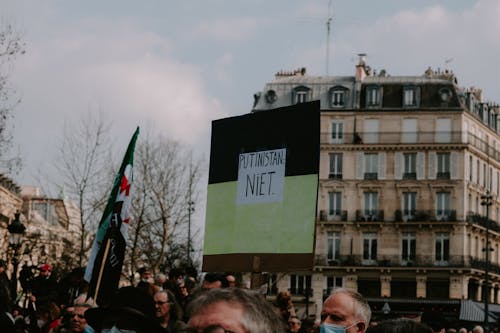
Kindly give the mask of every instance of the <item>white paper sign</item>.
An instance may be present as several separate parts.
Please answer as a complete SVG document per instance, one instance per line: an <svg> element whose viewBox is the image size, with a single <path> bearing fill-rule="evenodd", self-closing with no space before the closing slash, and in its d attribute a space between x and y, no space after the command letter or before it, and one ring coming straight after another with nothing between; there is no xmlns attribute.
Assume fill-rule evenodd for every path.
<svg viewBox="0 0 500 333"><path fill-rule="evenodd" d="M237 192L237 205L273 202L281 202L283 199L283 190L285 174L286 156L286 149L279 149L275 150L261 151L256 152L240 154L239 159Z"/></svg>

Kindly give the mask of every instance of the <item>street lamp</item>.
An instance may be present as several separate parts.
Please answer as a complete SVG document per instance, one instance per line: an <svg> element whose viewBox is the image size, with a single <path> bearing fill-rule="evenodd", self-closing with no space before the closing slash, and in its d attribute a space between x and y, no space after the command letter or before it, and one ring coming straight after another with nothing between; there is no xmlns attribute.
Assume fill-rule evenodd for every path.
<svg viewBox="0 0 500 333"><path fill-rule="evenodd" d="M483 288L485 297L484 302L484 327L485 331L488 331L489 323L489 272L489 254L490 250L489 239L489 227L490 223L489 216L489 208L492 204L492 195L487 191L486 195L481 195L481 205L486 207L486 229L485 250L484 248L485 254L485 280Z"/></svg>
<svg viewBox="0 0 500 333"><path fill-rule="evenodd" d="M10 247L14 250L12 261L13 267L11 293L15 300L17 293L17 280L18 258L18 252L22 244L24 234L26 227L21 223L19 219L20 213L16 211L14 219L11 224L10 223L8 227L9 237L9 243Z"/></svg>

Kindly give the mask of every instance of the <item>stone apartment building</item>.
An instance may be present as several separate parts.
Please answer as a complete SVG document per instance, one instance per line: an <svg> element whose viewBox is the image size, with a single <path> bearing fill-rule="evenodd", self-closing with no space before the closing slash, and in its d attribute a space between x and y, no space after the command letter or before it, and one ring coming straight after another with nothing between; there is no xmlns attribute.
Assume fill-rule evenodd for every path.
<svg viewBox="0 0 500 333"><path fill-rule="evenodd" d="M319 100L321 105L320 166L316 228L315 264L313 271L270 275L270 293L289 289L298 301L306 300L310 304L319 304L332 288L340 286L356 289L368 298L375 314L388 313L410 315L426 309L439 310L455 316L473 301L477 307L487 296L493 311L500 311L494 304L500 303L500 227L497 223L500 217L500 108L496 104L484 102L481 89L460 87L453 72L428 69L420 76L391 76L383 70L377 73L368 67L361 54L353 76L308 76L305 69L277 73L274 80L266 84L263 91L255 95L254 113L298 103ZM489 288L484 287L486 260L486 232L488 228L489 248ZM491 195L491 200L485 200L485 195Z"/></svg>

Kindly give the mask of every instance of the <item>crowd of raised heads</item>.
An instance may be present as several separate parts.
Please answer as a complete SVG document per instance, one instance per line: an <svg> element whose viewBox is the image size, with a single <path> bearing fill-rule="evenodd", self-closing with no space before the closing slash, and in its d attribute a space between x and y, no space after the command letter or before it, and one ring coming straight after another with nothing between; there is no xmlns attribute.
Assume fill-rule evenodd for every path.
<svg viewBox="0 0 500 333"><path fill-rule="evenodd" d="M172 269L168 274L160 273L154 276L146 266L138 270L139 280L133 285L120 287L113 295L105 307L100 307L94 303L91 295L87 295L88 286L83 279L83 269L76 270L58 282L51 276L52 268L48 263L38 267L39 274L28 280L20 279L24 292L21 298L10 295L4 263L0 260L0 333L179 333L407 333L485 333L481 325L470 325L466 327L450 327L439 312L423 313L419 319L397 318L385 320L373 320L370 306L364 297L356 291L343 288L334 289L323 301L320 318L309 317L302 309L298 312L289 291L282 291L270 300L259 290L252 290L240 282L237 274L223 273L206 273L199 279L196 273Z"/></svg>

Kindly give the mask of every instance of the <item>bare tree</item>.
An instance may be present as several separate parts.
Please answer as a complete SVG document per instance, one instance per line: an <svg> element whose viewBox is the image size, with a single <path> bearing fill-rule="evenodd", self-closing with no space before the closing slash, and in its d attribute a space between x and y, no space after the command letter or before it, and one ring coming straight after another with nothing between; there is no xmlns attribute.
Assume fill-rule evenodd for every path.
<svg viewBox="0 0 500 333"><path fill-rule="evenodd" d="M55 161L55 167L58 172L58 185L70 199L75 201L79 210L79 215L78 237L79 243L75 248L79 264L81 267L90 246L88 230L98 222L110 190L113 178L112 171L112 162L110 158L110 148L111 144L109 136L110 125L99 116L88 113L74 123L65 126L62 138Z"/></svg>
<svg viewBox="0 0 500 333"><path fill-rule="evenodd" d="M190 210L194 207L197 197L193 192L194 187L200 179L200 161L193 162L190 151L179 143L165 138L160 135L153 138L147 133L136 147L134 169L134 180L135 192L133 198L132 212L133 216L129 231L129 241L130 247L128 263L132 274L139 264L146 263L156 273L167 261L168 253L175 252L179 255L181 261L189 261L187 244L186 225L189 221ZM184 253L179 252L179 244L184 245Z"/></svg>
<svg viewBox="0 0 500 333"><path fill-rule="evenodd" d="M0 28L0 166L10 172L17 171L20 167L21 161L19 156L9 156L9 151L12 146L13 138L8 123L12 116L12 111L20 102L16 92L9 81L13 66L14 60L19 56L25 53L25 45L21 38L19 33L15 31L12 25L8 24Z"/></svg>

